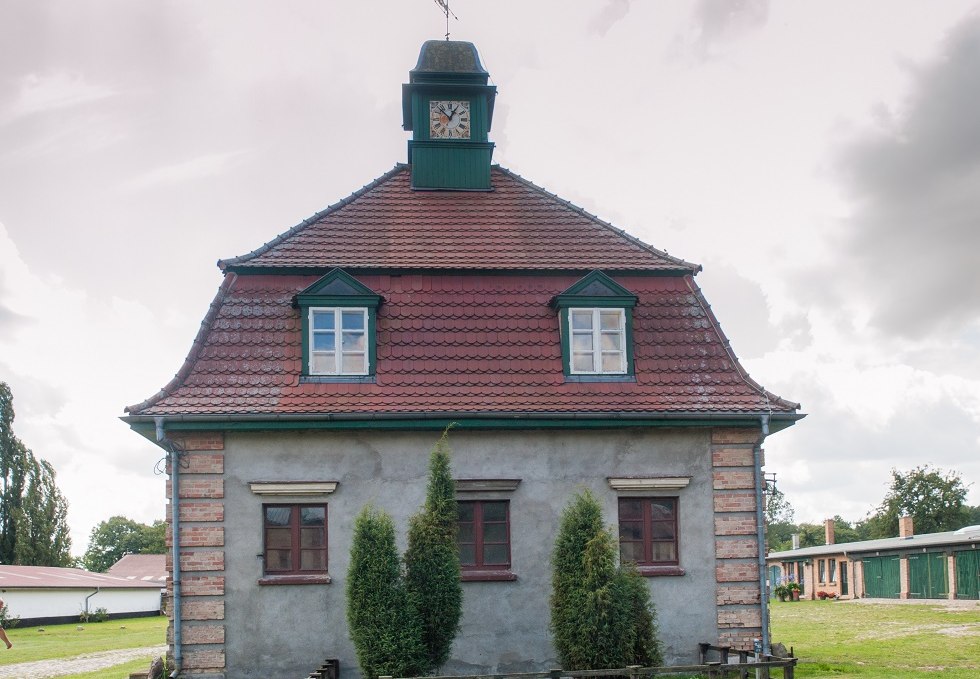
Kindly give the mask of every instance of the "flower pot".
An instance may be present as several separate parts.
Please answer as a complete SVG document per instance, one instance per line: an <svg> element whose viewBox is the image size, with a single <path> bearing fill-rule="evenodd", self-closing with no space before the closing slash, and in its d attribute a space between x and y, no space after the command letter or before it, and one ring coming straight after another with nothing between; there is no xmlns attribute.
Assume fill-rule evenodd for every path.
<svg viewBox="0 0 980 679"><path fill-rule="evenodd" d="M800 599L800 591L798 590L793 590L792 593L792 600L795 601L799 601Z"/></svg>

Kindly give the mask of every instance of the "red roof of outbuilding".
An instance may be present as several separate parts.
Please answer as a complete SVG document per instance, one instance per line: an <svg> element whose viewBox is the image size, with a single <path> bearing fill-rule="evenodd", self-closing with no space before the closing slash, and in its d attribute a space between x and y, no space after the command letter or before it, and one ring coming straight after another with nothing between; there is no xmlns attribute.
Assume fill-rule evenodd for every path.
<svg viewBox="0 0 980 679"><path fill-rule="evenodd" d="M227 273L183 367L161 393L126 410L134 416L359 416L445 414L464 416L549 415L643 416L794 413L799 406L767 392L743 372L692 277L700 267L667 255L503 169L494 167L492 192L412 191L408 167L399 165L383 177L248 255L218 262ZM301 312L292 306L294 296L336 266L342 268L384 299L377 316L377 364L374 382L302 382ZM589 272L600 269L639 298L634 311L635 381L575 381L564 378L558 317L550 302Z"/></svg>

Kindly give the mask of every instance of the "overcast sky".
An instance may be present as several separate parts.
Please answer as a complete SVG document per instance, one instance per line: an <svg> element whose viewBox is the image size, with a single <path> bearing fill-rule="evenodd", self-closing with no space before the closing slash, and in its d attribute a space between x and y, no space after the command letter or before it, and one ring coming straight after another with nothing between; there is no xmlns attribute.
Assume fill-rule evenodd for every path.
<svg viewBox="0 0 980 679"><path fill-rule="evenodd" d="M857 521L882 500L892 469L925 463L959 471L971 485L969 503L980 504L980 91L980 10L975 2L825 1L453 0L452 38L475 42L499 92L491 136L495 161L659 248L705 267L697 279L748 371L770 390L803 404L807 419L766 441L767 472L775 472L799 519L817 522L836 513ZM153 473L161 452L118 420L124 408L157 392L179 368L220 281L216 260L246 253L406 160L406 134L401 128L401 91L424 40L443 37L445 22L433 0L316 1L0 0L0 378L14 390L17 436L54 466L69 502L75 554L84 552L91 527L116 513L147 522L164 516L163 478Z"/></svg>

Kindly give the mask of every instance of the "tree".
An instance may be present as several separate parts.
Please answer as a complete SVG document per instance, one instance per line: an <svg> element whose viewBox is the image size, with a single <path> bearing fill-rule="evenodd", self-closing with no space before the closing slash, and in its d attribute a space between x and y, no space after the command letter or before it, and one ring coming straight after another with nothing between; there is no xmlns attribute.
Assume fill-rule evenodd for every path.
<svg viewBox="0 0 980 679"><path fill-rule="evenodd" d="M416 605L423 631L423 642L427 652L427 671L435 671L448 660L453 642L458 631L462 610L462 593L459 557L457 543L458 510L450 464L447 428L430 454L428 484L425 504L423 510L411 518L405 559L407 588Z"/></svg>
<svg viewBox="0 0 980 679"><path fill-rule="evenodd" d="M768 486L765 495L765 502L764 507L766 524L791 523L794 517L794 510L792 506L781 491L777 488L773 482L771 486Z"/></svg>
<svg viewBox="0 0 980 679"><path fill-rule="evenodd" d="M166 522L157 520L151 525L143 524L122 516L114 516L100 523L91 530L88 547L83 558L83 563L86 569L95 572L105 572L122 557L127 554L161 554L166 552L165 538Z"/></svg>
<svg viewBox="0 0 980 679"><path fill-rule="evenodd" d="M601 508L591 493L585 491L574 498L562 514L552 561L551 630L562 667L575 670L616 668L634 664L647 665L660 661L660 647L656 637L655 619L647 589L633 567L616 568L616 539L602 524Z"/></svg>
<svg viewBox="0 0 980 679"><path fill-rule="evenodd" d="M347 576L347 620L362 676L369 679L383 675L399 677L416 676L425 673L428 662L428 654L423 643L423 628L420 618L406 587L395 542L395 528L389 515L365 506L355 521L350 563Z"/></svg>
<svg viewBox="0 0 980 679"><path fill-rule="evenodd" d="M911 516L916 533L929 533L954 530L966 525L969 519L969 513L965 503L967 489L959 473L923 465L904 473L892 468L892 482L880 506L867 520L870 538L895 537L898 533L898 521L900 516Z"/></svg>
<svg viewBox="0 0 980 679"><path fill-rule="evenodd" d="M46 461L38 458L13 433L14 410L12 393L7 384L0 381L0 563L25 565L68 566L73 562L70 552L71 544L67 523L67 502L57 486L55 469Z"/></svg>

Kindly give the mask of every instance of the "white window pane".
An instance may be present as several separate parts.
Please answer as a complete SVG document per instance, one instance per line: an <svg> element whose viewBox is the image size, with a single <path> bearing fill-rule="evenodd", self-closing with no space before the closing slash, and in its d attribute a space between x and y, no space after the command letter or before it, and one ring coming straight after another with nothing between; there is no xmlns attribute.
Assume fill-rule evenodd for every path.
<svg viewBox="0 0 980 679"><path fill-rule="evenodd" d="M573 371L580 372L591 372L594 370L593 355L592 353L582 354L577 353L573 355Z"/></svg>
<svg viewBox="0 0 980 679"><path fill-rule="evenodd" d="M359 374L365 372L365 356L362 354L344 354L342 357L342 372L345 374Z"/></svg>
<svg viewBox="0 0 980 679"><path fill-rule="evenodd" d="M618 353L603 353L602 360L602 372L606 373L611 372L622 372L623 369L622 364L622 355Z"/></svg>
<svg viewBox="0 0 980 679"><path fill-rule="evenodd" d="M336 374L336 361L334 352L313 353L313 361L312 372L315 374Z"/></svg>
<svg viewBox="0 0 980 679"><path fill-rule="evenodd" d="M345 332L343 334L342 351L364 351L366 347L366 335L362 333Z"/></svg>
<svg viewBox="0 0 980 679"><path fill-rule="evenodd" d="M571 316L571 321L572 329L577 330L592 330L592 314L591 310L582 310L580 311L572 311Z"/></svg>
<svg viewBox="0 0 980 679"><path fill-rule="evenodd" d="M333 351L335 348L335 333L331 332L318 332L313 333L313 351Z"/></svg>
<svg viewBox="0 0 980 679"><path fill-rule="evenodd" d="M621 326L621 316L622 312L619 310L612 311L600 311L600 327L604 330L618 330Z"/></svg>
<svg viewBox="0 0 980 679"><path fill-rule="evenodd" d="M330 330L334 329L335 323L335 317L333 309L328 311L313 311L313 327L316 331L321 329Z"/></svg>
<svg viewBox="0 0 980 679"><path fill-rule="evenodd" d="M622 336L618 333L602 333L601 338L601 349L608 351L621 351L622 347Z"/></svg>
<svg viewBox="0 0 980 679"><path fill-rule="evenodd" d="M359 310L355 311L342 311L342 326L344 330L364 330L364 312Z"/></svg>
<svg viewBox="0 0 980 679"><path fill-rule="evenodd" d="M572 347L573 351L591 351L593 348L593 338L592 334L573 334L572 339Z"/></svg>

